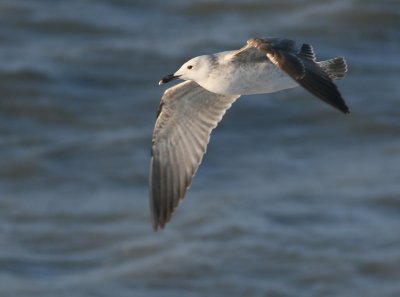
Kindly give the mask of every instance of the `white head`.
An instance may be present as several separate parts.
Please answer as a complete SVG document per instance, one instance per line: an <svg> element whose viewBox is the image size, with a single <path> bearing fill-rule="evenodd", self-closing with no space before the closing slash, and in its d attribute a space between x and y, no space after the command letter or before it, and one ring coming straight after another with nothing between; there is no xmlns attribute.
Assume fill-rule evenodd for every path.
<svg viewBox="0 0 400 297"><path fill-rule="evenodd" d="M159 83L160 85L179 78L185 80L192 80L199 83L207 78L210 64L210 56L199 56L190 60L185 63L173 74L168 75L161 79Z"/></svg>

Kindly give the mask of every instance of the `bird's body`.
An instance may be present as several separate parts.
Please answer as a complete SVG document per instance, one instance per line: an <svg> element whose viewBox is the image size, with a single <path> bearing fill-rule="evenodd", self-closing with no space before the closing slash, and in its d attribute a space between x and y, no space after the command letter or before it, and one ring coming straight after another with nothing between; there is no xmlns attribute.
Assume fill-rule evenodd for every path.
<svg viewBox="0 0 400 297"><path fill-rule="evenodd" d="M271 93L298 86L298 84L286 74L270 62L264 55L260 58L250 59L244 63L234 58L237 51L227 51L215 54L201 56L202 60L208 60L210 65L206 79L202 80L197 80L198 84L209 91L214 93L228 95L245 95L254 94ZM217 64L219 67L212 67Z"/></svg>
<svg viewBox="0 0 400 297"><path fill-rule="evenodd" d="M162 228L170 219L173 212L191 184L192 179L200 164L210 138L210 133L217 125L228 108L242 95L274 92L295 87L300 85L320 99L345 113L350 112L333 80L342 78L348 69L344 59L340 57L324 61L317 62L312 47L304 43L299 51L294 41L286 39L265 39L255 38L247 41L246 45L238 50L196 57L183 64L176 72L163 78L160 84L179 78L187 81L167 89L162 97L152 140L152 156L150 168L150 198L154 229Z"/></svg>

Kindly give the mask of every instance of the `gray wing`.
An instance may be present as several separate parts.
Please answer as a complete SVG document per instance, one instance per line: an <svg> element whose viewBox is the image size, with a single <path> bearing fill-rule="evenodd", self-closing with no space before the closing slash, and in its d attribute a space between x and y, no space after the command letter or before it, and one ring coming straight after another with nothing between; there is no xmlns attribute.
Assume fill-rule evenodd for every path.
<svg viewBox="0 0 400 297"><path fill-rule="evenodd" d="M262 53L276 66L286 73L300 85L317 97L330 105L345 113L349 113L349 109L346 104L339 90L332 80L342 78L347 70L347 66L344 59L341 57L333 59L327 61L317 62L315 56L312 46L304 43L299 51L296 47L295 42L291 40L270 38L270 39L253 38L247 41L247 45L238 51L237 56L248 55L255 56L254 49Z"/></svg>
<svg viewBox="0 0 400 297"><path fill-rule="evenodd" d="M193 81L186 81L166 90L161 100L158 116L153 133L150 170L150 202L154 229L162 228L169 221L174 210L182 199L191 183L192 179L200 164L210 138L210 134L222 118L226 111L239 96L229 96L212 93L206 90Z"/></svg>

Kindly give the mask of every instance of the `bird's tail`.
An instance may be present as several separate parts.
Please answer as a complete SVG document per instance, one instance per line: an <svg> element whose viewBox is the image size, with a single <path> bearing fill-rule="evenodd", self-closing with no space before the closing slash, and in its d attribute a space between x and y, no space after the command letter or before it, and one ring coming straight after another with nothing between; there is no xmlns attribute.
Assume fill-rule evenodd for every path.
<svg viewBox="0 0 400 297"><path fill-rule="evenodd" d="M324 61L317 62L319 66L323 69L323 71L327 73L332 80L337 80L343 78L348 69L344 57L338 57Z"/></svg>

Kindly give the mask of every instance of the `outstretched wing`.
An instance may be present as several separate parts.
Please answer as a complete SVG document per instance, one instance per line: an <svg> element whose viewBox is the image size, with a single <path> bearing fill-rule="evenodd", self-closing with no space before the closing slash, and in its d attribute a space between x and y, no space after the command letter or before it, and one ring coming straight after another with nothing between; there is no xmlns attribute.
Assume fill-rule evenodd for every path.
<svg viewBox="0 0 400 297"><path fill-rule="evenodd" d="M222 118L226 111L239 96L230 96L211 93L192 81L186 81L166 90L161 100L159 111L153 134L151 151L152 155L150 169L150 199L154 230L161 228L169 221L174 210L182 199L191 183L192 179L200 164L210 138L210 134Z"/></svg>
<svg viewBox="0 0 400 297"><path fill-rule="evenodd" d="M266 55L269 60L276 66L293 78L296 82L321 100L345 113L349 113L349 109L346 104L332 78L338 78L342 77L347 68L343 58L337 58L337 64L343 65L344 71L341 76L329 73L329 69L334 68L326 63L317 62L315 56L312 46L307 44L303 44L299 52L294 41L286 39L277 39L273 38L269 39L254 38L247 41L247 45L235 54L239 56L246 52L253 52L255 48L260 52Z"/></svg>

